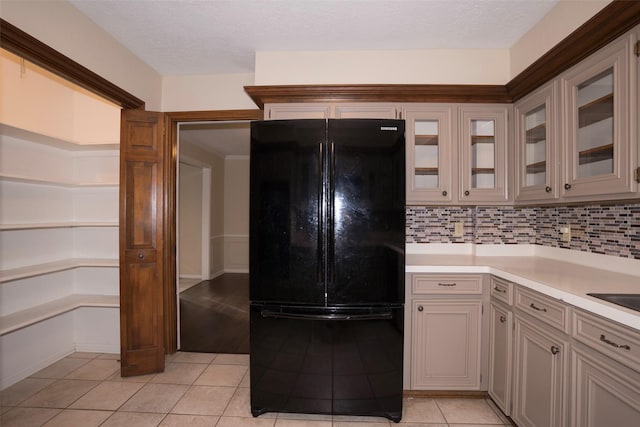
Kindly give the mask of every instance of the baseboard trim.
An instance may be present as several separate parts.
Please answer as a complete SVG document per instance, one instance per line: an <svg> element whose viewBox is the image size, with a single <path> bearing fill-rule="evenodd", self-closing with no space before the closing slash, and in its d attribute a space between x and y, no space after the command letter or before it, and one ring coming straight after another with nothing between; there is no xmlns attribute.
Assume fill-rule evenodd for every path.
<svg viewBox="0 0 640 427"><path fill-rule="evenodd" d="M490 396L487 391L469 391L447 390L403 390L403 397L426 398L465 398L484 399Z"/></svg>

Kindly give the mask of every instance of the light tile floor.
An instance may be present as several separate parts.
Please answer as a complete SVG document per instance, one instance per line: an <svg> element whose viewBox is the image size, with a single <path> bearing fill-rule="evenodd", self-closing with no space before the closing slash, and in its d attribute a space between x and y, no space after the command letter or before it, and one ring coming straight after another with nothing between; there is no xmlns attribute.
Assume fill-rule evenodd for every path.
<svg viewBox="0 0 640 427"><path fill-rule="evenodd" d="M256 418L251 417L249 406L249 394L248 355L191 353L179 352L166 358L166 368L163 373L138 377L120 378L118 354L75 353L51 365L28 378L0 392L0 426L62 426L66 427L115 426L202 426L235 427L253 426L266 427L377 427L397 425L383 418L342 416L268 413ZM405 398L401 426L417 427L456 426L503 426L511 424L488 399L451 399Z"/></svg>

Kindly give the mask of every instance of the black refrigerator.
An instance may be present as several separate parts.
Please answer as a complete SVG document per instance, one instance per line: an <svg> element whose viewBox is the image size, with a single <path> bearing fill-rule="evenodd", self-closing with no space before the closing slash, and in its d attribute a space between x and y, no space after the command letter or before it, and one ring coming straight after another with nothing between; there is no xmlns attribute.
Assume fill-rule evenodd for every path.
<svg viewBox="0 0 640 427"><path fill-rule="evenodd" d="M404 121L368 119L312 119L251 122L250 180L250 356L251 410L254 417L269 411L329 414L382 416L399 423L402 414L405 232L405 154Z"/></svg>

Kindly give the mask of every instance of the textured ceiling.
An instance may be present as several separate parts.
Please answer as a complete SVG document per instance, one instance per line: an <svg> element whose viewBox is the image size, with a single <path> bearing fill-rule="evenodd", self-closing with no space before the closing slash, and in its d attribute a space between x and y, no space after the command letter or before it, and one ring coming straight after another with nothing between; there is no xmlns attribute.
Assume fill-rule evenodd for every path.
<svg viewBox="0 0 640 427"><path fill-rule="evenodd" d="M253 73L255 51L320 50L389 50L404 49L509 48L556 4L558 0L196 0L70 0L77 8L162 75L181 75L231 73Z"/></svg>

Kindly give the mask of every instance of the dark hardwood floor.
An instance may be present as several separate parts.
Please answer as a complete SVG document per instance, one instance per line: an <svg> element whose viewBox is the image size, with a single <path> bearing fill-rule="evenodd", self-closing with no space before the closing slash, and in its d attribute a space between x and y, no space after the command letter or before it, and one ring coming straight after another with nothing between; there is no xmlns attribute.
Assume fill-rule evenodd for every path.
<svg viewBox="0 0 640 427"><path fill-rule="evenodd" d="M249 353L249 274L235 273L228 273L211 280L201 282L180 294L180 351L215 353Z"/></svg>

